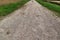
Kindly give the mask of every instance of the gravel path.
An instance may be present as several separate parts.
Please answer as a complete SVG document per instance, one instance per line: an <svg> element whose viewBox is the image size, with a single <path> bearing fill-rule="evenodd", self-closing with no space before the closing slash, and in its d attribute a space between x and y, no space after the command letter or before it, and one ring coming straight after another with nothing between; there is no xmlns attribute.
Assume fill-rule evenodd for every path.
<svg viewBox="0 0 60 40"><path fill-rule="evenodd" d="M55 13L51 11L42 6L35 1L33 0L29 2L21 8L17 10L14 12L13 13L13 14L8 17L7 17L3 20L0 22L0 40L60 40L60 18L58 18L55 16L53 16L53 13Z"/></svg>

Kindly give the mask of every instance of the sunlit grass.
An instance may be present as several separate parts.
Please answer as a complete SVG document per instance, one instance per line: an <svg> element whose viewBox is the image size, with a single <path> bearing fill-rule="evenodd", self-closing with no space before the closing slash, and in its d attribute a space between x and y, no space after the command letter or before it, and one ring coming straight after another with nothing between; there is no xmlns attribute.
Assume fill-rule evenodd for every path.
<svg viewBox="0 0 60 40"><path fill-rule="evenodd" d="M43 0L44 1L40 0L36 0L37 2L51 10L57 12L57 16L60 16L60 6L56 4L51 4L53 3L46 2Z"/></svg>
<svg viewBox="0 0 60 40"><path fill-rule="evenodd" d="M21 7L30 0L21 0L21 1L14 3L7 4L5 5L1 5L0 8L0 16L5 16L9 14L15 10Z"/></svg>

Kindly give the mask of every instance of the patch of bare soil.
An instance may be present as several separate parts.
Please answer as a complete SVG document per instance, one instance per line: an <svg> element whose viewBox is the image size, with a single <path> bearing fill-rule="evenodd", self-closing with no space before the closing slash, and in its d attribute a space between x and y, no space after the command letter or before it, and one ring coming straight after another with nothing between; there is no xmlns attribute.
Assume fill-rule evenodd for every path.
<svg viewBox="0 0 60 40"><path fill-rule="evenodd" d="M0 5L12 3L19 1L21 0L0 0Z"/></svg>

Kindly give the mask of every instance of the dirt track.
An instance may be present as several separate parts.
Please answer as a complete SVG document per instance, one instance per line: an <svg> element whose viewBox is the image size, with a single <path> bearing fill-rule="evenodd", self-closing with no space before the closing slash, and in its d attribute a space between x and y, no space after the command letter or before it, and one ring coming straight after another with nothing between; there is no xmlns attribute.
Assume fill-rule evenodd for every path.
<svg viewBox="0 0 60 40"><path fill-rule="evenodd" d="M12 15L6 18L0 22L0 40L60 40L60 18L58 18L54 16L53 15L54 12L51 11L42 6L35 1L31 1L29 2L20 9L19 9L14 12L13 13Z"/></svg>

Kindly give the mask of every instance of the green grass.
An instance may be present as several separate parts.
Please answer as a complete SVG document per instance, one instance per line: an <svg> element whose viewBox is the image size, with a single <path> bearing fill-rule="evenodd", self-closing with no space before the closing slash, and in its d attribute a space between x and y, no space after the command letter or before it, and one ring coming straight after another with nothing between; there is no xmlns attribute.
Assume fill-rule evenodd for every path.
<svg viewBox="0 0 60 40"><path fill-rule="evenodd" d="M36 0L37 2L51 10L52 10L56 12L57 12L57 16L60 16L60 6L58 5L47 2L46 2L43 0Z"/></svg>
<svg viewBox="0 0 60 40"><path fill-rule="evenodd" d="M14 3L7 4L5 5L1 5L0 8L0 16L5 16L9 14L15 10L23 6L26 2L31 1L29 0L21 0L21 1Z"/></svg>

